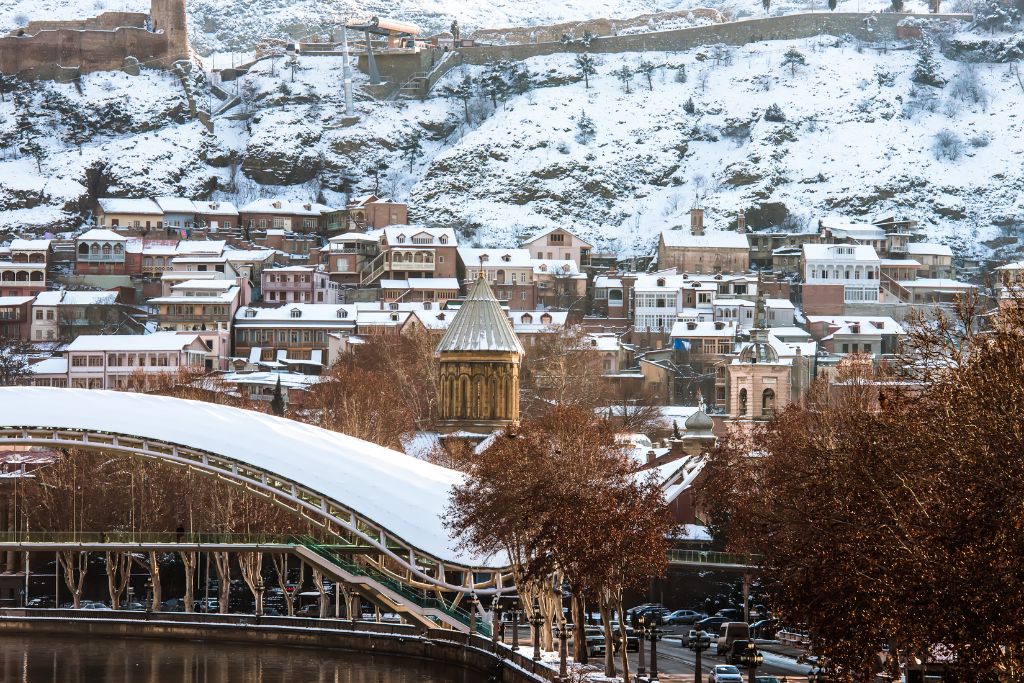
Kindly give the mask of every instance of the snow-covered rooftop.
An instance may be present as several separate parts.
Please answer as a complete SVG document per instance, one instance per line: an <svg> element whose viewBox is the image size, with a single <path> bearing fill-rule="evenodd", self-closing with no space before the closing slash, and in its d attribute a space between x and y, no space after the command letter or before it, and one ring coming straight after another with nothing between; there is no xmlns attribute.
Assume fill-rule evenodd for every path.
<svg viewBox="0 0 1024 683"><path fill-rule="evenodd" d="M111 230L99 228L94 228L78 236L76 240L99 241L118 241L123 242L128 239Z"/></svg>
<svg viewBox="0 0 1024 683"><path fill-rule="evenodd" d="M694 235L688 230L663 230L660 236L666 247L693 248L714 248L737 249L749 249L749 242L747 236L738 232L709 230L702 235Z"/></svg>
<svg viewBox="0 0 1024 683"><path fill-rule="evenodd" d="M238 310L235 317L235 325L258 324L270 322L287 323L291 324L316 322L322 324L328 323L340 326L353 326L357 316L356 306L350 305L306 303L295 303L272 308L243 307Z"/></svg>
<svg viewBox="0 0 1024 683"><path fill-rule="evenodd" d="M670 336L674 338L693 338L716 337L730 338L736 336L737 328L732 322L719 322L703 321L691 322L681 321L673 324Z"/></svg>
<svg viewBox="0 0 1024 683"><path fill-rule="evenodd" d="M36 297L35 305L44 306L71 305L103 305L116 303L117 292L101 291L78 291L60 290L58 291L48 291L40 292Z"/></svg>
<svg viewBox="0 0 1024 683"><path fill-rule="evenodd" d="M99 206L104 214L154 215L162 216L164 212L161 208L154 200L147 198L100 198L98 201Z"/></svg>
<svg viewBox="0 0 1024 683"><path fill-rule="evenodd" d="M134 393L62 388L19 387L0 389L0 427L34 427L87 430L112 434L127 434L209 452L298 483L358 512L423 552L451 562L478 567L505 565L505 557L494 559L474 556L460 549L449 536L441 517L452 487L464 481L460 473L339 433L265 414L201 402Z"/></svg>
<svg viewBox="0 0 1024 683"><path fill-rule="evenodd" d="M66 347L68 352L125 351L181 351L199 339L198 335L192 334L179 334L175 332L166 331L142 335L80 335Z"/></svg>
<svg viewBox="0 0 1024 683"><path fill-rule="evenodd" d="M166 214L194 214L196 210L195 204L191 199L179 197L166 197L156 197L154 200L160 209Z"/></svg>
<svg viewBox="0 0 1024 683"><path fill-rule="evenodd" d="M504 268L529 268L533 266L529 250L520 248L506 249L474 248L467 247L459 247L458 254L467 268L479 269L481 262L481 257L484 257L483 268L498 270Z"/></svg>
<svg viewBox="0 0 1024 683"><path fill-rule="evenodd" d="M818 244L804 243L802 247L805 259L822 260L834 260L844 262L853 261L878 262L879 258L874 248L870 245L832 244Z"/></svg>
<svg viewBox="0 0 1024 683"><path fill-rule="evenodd" d="M334 208L314 202L304 202L282 199L257 199L239 208L239 213L269 214L310 216L319 216L323 213L335 211Z"/></svg>
<svg viewBox="0 0 1024 683"><path fill-rule="evenodd" d="M935 243L927 243L923 242L915 243L911 242L907 246L908 253L912 255L927 255L944 256L953 257L952 249L947 245Z"/></svg>
<svg viewBox="0 0 1024 683"><path fill-rule="evenodd" d="M24 251L45 251L50 248L51 240L47 239L13 239L9 248L11 252Z"/></svg>
<svg viewBox="0 0 1024 683"><path fill-rule="evenodd" d="M197 213L205 215L237 216L239 212L233 203L224 201L193 201Z"/></svg>

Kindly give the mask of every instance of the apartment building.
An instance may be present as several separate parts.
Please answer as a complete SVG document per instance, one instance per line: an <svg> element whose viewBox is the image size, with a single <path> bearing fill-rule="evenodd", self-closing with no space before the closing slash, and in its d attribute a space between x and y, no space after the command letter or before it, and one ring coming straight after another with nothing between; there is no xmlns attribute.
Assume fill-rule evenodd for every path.
<svg viewBox="0 0 1024 683"><path fill-rule="evenodd" d="M872 246L848 244L804 244L803 249L803 271L804 283L802 289L803 310L809 315L843 315L846 304L878 303L880 297L881 261Z"/></svg>
<svg viewBox="0 0 1024 683"><path fill-rule="evenodd" d="M261 286L262 298L270 305L290 303L314 303L333 304L340 303L341 296L340 287L337 283L331 282L327 273L311 266L289 266L263 270L261 276Z"/></svg>

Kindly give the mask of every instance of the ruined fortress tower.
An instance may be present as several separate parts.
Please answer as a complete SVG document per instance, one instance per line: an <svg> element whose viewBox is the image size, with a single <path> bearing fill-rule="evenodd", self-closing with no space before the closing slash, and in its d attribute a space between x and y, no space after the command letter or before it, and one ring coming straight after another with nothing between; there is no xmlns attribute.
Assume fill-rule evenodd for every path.
<svg viewBox="0 0 1024 683"><path fill-rule="evenodd" d="M0 73L31 79L71 80L84 73L122 68L129 57L145 67L168 69L177 61L189 59L189 49L185 0L152 0L150 13L108 12L86 19L62 21L34 21L0 38Z"/></svg>

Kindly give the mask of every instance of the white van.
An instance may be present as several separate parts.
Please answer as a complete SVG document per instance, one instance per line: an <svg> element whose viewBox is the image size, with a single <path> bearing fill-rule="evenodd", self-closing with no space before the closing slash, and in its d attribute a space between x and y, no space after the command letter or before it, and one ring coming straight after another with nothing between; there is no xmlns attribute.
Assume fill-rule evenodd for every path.
<svg viewBox="0 0 1024 683"><path fill-rule="evenodd" d="M750 640L750 634L749 625L745 622L726 622L721 625L719 637L717 641L716 654L720 656L729 652L732 646L733 641L738 640Z"/></svg>

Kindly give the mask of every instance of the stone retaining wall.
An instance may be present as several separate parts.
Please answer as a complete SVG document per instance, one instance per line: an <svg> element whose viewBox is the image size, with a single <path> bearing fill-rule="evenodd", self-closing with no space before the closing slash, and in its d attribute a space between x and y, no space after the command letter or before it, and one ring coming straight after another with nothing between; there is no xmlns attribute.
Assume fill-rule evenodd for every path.
<svg viewBox="0 0 1024 683"><path fill-rule="evenodd" d="M497 46L483 46L460 49L466 63L481 65L502 59L522 60L537 56L561 53L614 53L652 51L680 51L699 46L719 43L737 46L759 41L807 38L822 34L839 36L849 34L866 41L878 42L896 39L898 23L910 17L943 21L971 20L972 16L960 14L920 15L890 13L874 14L836 12L832 13L806 13L736 21L713 25L685 28L658 32L597 38L587 47L579 43L563 44L559 42Z"/></svg>
<svg viewBox="0 0 1024 683"><path fill-rule="evenodd" d="M114 612L86 614L73 610L4 610L0 615L0 634L105 638L148 638L223 643L238 643L285 647L335 648L339 650L422 660L457 666L498 683L548 683L555 678L555 670L509 652L477 636L433 629L424 636L411 627L363 622L345 622L332 620L323 624L311 619L263 618L255 629L255 617L241 615L157 614ZM298 626L276 625L288 621L305 622Z"/></svg>

